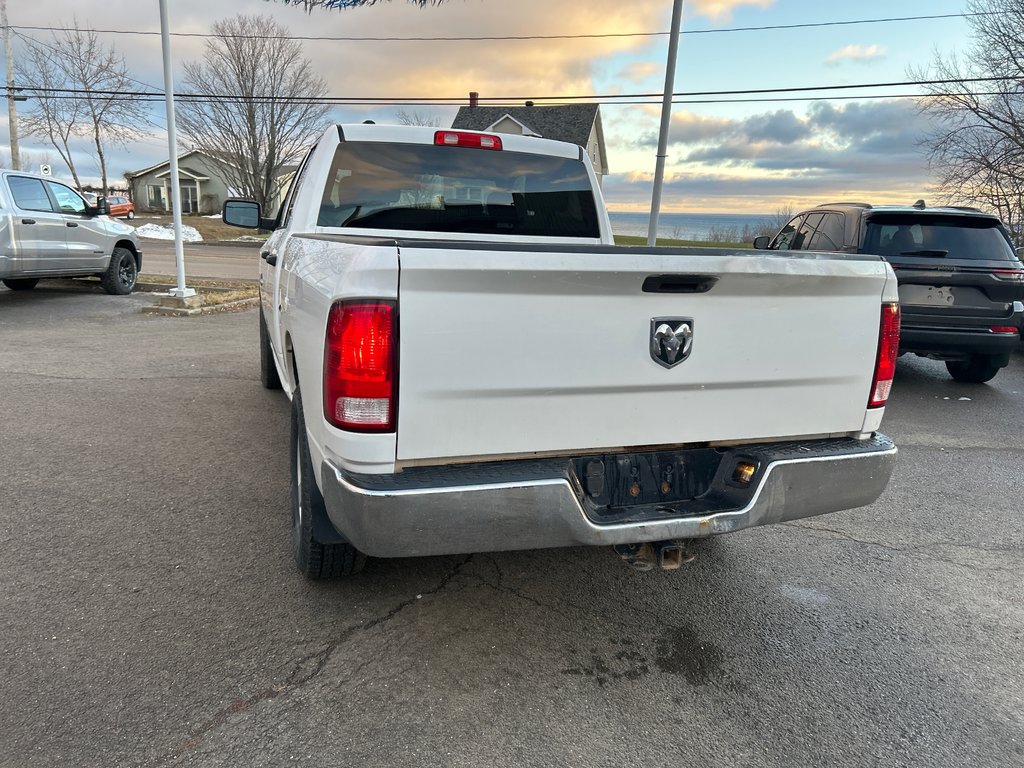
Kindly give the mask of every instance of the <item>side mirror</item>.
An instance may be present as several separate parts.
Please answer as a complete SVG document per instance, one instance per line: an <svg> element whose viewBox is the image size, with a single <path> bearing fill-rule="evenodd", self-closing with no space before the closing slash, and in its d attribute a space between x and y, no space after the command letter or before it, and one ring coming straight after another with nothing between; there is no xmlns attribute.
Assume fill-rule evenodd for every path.
<svg viewBox="0 0 1024 768"><path fill-rule="evenodd" d="M276 228L276 222L272 219L263 219L261 206L257 202L248 200L229 200L224 203L222 215L222 220L227 224L240 227L253 229L272 230Z"/></svg>
<svg viewBox="0 0 1024 768"><path fill-rule="evenodd" d="M225 224L246 228L259 229L261 220L261 206L254 201L242 200L229 200L224 203L222 218Z"/></svg>
<svg viewBox="0 0 1024 768"><path fill-rule="evenodd" d="M91 216L96 216L109 215L110 211L108 202L105 196L98 196L95 205L91 206L87 209L87 214Z"/></svg>
<svg viewBox="0 0 1024 768"><path fill-rule="evenodd" d="M768 249L768 247L771 239L767 236L759 236L754 239L752 244L754 249L763 250Z"/></svg>

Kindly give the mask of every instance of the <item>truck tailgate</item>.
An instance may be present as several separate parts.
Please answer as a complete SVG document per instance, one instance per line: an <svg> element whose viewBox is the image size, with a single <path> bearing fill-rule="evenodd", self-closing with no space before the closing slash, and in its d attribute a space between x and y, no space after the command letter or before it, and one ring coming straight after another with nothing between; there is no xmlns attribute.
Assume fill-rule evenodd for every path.
<svg viewBox="0 0 1024 768"><path fill-rule="evenodd" d="M717 441L740 441L859 432L863 424L877 350L881 298L887 274L885 264L874 257L801 253L749 253L712 249L642 249L605 246L503 246L399 242L399 376L397 460L427 463L448 459L573 452ZM688 358L670 368L654 361L651 342L654 318L668 318L672 326L692 318L692 344ZM704 277L715 280L705 292L662 292L680 288L700 291ZM658 284L651 276L681 276Z"/></svg>

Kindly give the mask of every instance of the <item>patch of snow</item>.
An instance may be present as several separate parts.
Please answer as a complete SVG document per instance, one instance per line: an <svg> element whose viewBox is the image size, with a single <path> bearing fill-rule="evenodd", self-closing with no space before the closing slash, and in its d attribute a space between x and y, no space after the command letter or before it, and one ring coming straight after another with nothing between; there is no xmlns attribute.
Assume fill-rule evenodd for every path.
<svg viewBox="0 0 1024 768"><path fill-rule="evenodd" d="M972 398L964 397L959 397L958 400L961 401L970 401L971 399Z"/></svg>
<svg viewBox="0 0 1024 768"><path fill-rule="evenodd" d="M174 240L174 231L173 224L169 224L165 225L153 223L148 223L134 229L137 235L148 239L165 240ZM195 228L183 224L181 228L182 232L182 238L184 242L199 242L203 240L202 236Z"/></svg>
<svg viewBox="0 0 1024 768"><path fill-rule="evenodd" d="M222 214L218 213L216 214L210 215L206 215L202 216L205 218L212 219L220 219L222 218Z"/></svg>

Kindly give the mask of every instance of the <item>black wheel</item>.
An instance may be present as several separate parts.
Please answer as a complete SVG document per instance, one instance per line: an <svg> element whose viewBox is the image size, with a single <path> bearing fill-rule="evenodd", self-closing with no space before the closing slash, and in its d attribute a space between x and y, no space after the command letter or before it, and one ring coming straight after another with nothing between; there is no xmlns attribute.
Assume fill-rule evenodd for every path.
<svg viewBox="0 0 1024 768"><path fill-rule="evenodd" d="M130 250L118 246L113 251L108 267L101 277L101 285L108 294L117 295L125 295L130 294L135 285L137 277L137 266L134 255Z"/></svg>
<svg viewBox="0 0 1024 768"><path fill-rule="evenodd" d="M33 289L40 280L36 278L25 278L15 279L5 279L2 281L5 286L11 290L16 291L25 291Z"/></svg>
<svg viewBox="0 0 1024 768"><path fill-rule="evenodd" d="M946 366L949 373L955 381L968 383L986 383L996 376L1001 367L990 355L975 355L967 361L947 361Z"/></svg>
<svg viewBox="0 0 1024 768"><path fill-rule="evenodd" d="M273 357L273 352L270 344L268 331L264 315L261 306L259 314L260 352L260 379L263 387L269 390L281 390L282 384Z"/></svg>
<svg viewBox="0 0 1024 768"><path fill-rule="evenodd" d="M323 497L317 485L310 457L301 399L297 389L292 402L291 455L291 490L293 555L297 568L308 578L316 580L352 575L362 570L367 557L347 542L324 543L316 536L317 520L322 525L330 526Z"/></svg>
<svg viewBox="0 0 1024 768"><path fill-rule="evenodd" d="M136 214L133 210L129 210L126 215L126 218L130 220L135 218Z"/></svg>

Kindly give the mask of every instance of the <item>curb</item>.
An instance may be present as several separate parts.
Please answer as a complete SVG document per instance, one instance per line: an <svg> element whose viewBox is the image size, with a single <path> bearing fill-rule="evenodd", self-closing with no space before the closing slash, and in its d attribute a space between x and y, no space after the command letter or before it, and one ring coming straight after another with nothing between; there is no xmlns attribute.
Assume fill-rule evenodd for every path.
<svg viewBox="0 0 1024 768"><path fill-rule="evenodd" d="M211 304L195 307L149 306L142 308L142 312L148 315L176 317L190 317L211 314L219 312L253 308L259 305L259 297L255 296L228 302Z"/></svg>

